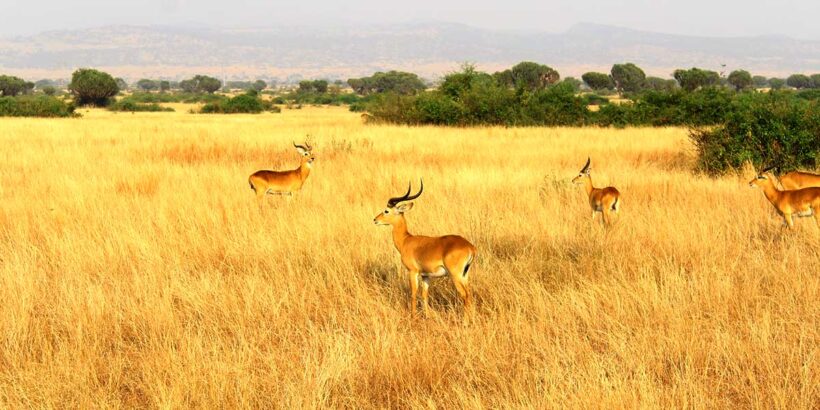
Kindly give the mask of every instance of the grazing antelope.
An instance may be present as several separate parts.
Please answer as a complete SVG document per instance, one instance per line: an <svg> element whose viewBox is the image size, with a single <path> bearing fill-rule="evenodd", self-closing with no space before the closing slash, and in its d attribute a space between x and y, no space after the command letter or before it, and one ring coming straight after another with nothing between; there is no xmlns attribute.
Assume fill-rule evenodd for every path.
<svg viewBox="0 0 820 410"><path fill-rule="evenodd" d="M589 157L588 160L577 176L572 179L572 184L584 184L589 198L589 203L592 209L592 219L594 220L597 212L602 212L603 222L606 226L611 223L611 212L618 213L621 201L619 192L615 187L594 188L590 174L591 170L591 160Z"/></svg>
<svg viewBox="0 0 820 410"><path fill-rule="evenodd" d="M472 297L468 279L469 270L476 256L476 248L462 236L450 235L438 237L418 236L409 234L404 213L413 208L413 200L419 197L423 191L423 180L419 192L411 196L411 186L403 196L389 199L385 210L374 218L375 225L391 225L393 230L392 234L395 246L401 256L401 261L408 271L410 288L410 310L415 316L417 305L417 292L421 278L423 310L426 316L428 313L428 292L430 278L449 275L466 308L471 308Z"/></svg>
<svg viewBox="0 0 820 410"><path fill-rule="evenodd" d="M749 187L761 187L766 197L772 204L784 220L784 224L793 229L793 216L804 217L814 216L816 222L820 228L820 216L817 215L820 210L820 187L811 187L794 190L786 190L782 191L778 189L774 182L774 177L766 173L774 167L768 167L758 173L755 178L749 182Z"/></svg>
<svg viewBox="0 0 820 410"><path fill-rule="evenodd" d="M780 177L780 180L783 190L795 190L810 187L820 187L820 175L818 175L806 172L796 171L792 171Z"/></svg>
<svg viewBox="0 0 820 410"><path fill-rule="evenodd" d="M292 196L294 192L300 190L310 173L315 157L312 152L312 147L306 143L303 145L297 145L294 141L293 145L301 156L301 162L299 167L295 169L286 171L281 171L261 170L254 173L250 176L248 180L250 187L256 194L261 209L266 194L275 194Z"/></svg>

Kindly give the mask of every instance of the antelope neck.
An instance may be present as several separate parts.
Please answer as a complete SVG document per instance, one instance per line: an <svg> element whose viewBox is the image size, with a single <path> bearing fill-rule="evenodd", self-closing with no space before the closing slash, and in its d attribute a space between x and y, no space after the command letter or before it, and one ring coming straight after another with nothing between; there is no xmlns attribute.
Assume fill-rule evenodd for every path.
<svg viewBox="0 0 820 410"><path fill-rule="evenodd" d="M593 189L594 190L592 182L591 175L586 175L584 178L584 183L585 189L588 195L592 193Z"/></svg>
<svg viewBox="0 0 820 410"><path fill-rule="evenodd" d="M403 215L400 215L398 221L393 224L393 231L392 233L395 246L400 251L406 239L412 235L408 232L406 220Z"/></svg>

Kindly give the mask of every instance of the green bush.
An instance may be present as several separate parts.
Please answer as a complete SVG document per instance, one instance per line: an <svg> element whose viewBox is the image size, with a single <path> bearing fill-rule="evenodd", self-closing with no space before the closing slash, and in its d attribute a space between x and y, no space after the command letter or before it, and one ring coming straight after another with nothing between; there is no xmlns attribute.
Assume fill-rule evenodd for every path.
<svg viewBox="0 0 820 410"><path fill-rule="evenodd" d="M737 97L732 103L728 111L725 124L711 129L695 129L690 134L698 153L697 169L712 175L722 174L731 169L739 169L745 162L750 161L760 167L766 165L778 165L784 170L816 167L820 153L820 104L816 101L809 101L793 97L792 93L774 92L765 94L744 94Z"/></svg>
<svg viewBox="0 0 820 410"><path fill-rule="evenodd" d="M280 108L275 106L270 102L264 101L259 98L254 90L248 91L248 93L236 96L232 98L220 100L205 104L200 111L202 113L218 113L225 114L248 113L256 114L268 110L272 112L281 112Z"/></svg>
<svg viewBox="0 0 820 410"><path fill-rule="evenodd" d="M52 96L39 95L35 96L0 97L0 116L27 117L67 117L78 116L74 112L75 108L73 105L67 104L61 100Z"/></svg>
<svg viewBox="0 0 820 410"><path fill-rule="evenodd" d="M168 107L163 107L156 103L141 103L134 100L130 98L125 98L110 105L108 109L112 111L131 112L173 112L175 109Z"/></svg>
<svg viewBox="0 0 820 410"><path fill-rule="evenodd" d="M78 69L73 73L71 82L68 87L74 96L76 105L86 105L105 106L112 102L111 100L119 91L117 84L113 77L107 73L92 69Z"/></svg>

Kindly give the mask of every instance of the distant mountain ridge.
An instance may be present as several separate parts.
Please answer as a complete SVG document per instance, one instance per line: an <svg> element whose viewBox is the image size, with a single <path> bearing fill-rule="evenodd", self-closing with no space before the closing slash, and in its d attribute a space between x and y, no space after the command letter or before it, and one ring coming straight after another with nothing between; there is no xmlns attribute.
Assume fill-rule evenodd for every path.
<svg viewBox="0 0 820 410"><path fill-rule="evenodd" d="M462 62L476 62L481 69L495 70L523 60L532 60L553 66L564 75L578 75L591 69L606 70L615 62L633 61L651 74L668 76L674 68L697 66L720 71L723 63L727 70L741 68L767 75L820 71L820 41L802 40L774 36L725 38L699 37L648 32L595 24L579 24L562 33L502 31L482 29L453 23L428 22L391 25L320 27L283 26L245 29L201 26L110 26L79 30L51 31L29 36L0 39L0 71L15 73L67 75L76 67L102 67L126 77L148 76L178 78L198 72L234 78L305 76L323 76L335 78L370 74L376 70L405 69L433 78L454 69Z"/></svg>

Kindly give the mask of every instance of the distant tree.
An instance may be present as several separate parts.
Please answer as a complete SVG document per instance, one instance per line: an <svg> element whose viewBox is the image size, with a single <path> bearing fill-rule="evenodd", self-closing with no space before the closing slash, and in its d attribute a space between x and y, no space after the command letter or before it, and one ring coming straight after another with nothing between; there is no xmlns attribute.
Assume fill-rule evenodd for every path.
<svg viewBox="0 0 820 410"><path fill-rule="evenodd" d="M619 92L636 92L642 90L646 76L644 71L633 63L626 63L622 64L614 64L611 70L611 76L615 84L616 88Z"/></svg>
<svg viewBox="0 0 820 410"><path fill-rule="evenodd" d="M565 77L564 79L559 82L563 84L568 84L574 92L575 92L579 91L582 84L583 84L582 81L577 79L573 77Z"/></svg>
<svg viewBox="0 0 820 410"><path fill-rule="evenodd" d="M267 88L267 86L266 82L260 79L261 80L257 80L252 84L252 88L257 91L260 92L266 88Z"/></svg>
<svg viewBox="0 0 820 410"><path fill-rule="evenodd" d="M531 91L543 89L557 82L560 78L559 73L551 67L533 62L525 61L517 64L510 69L495 74L496 80L501 84L510 87L520 88Z"/></svg>
<svg viewBox="0 0 820 410"><path fill-rule="evenodd" d="M46 85L40 88L45 95L47 95L51 96L55 95L57 90L56 89L54 86L50 85Z"/></svg>
<svg viewBox="0 0 820 410"><path fill-rule="evenodd" d="M811 78L805 75L801 74L793 74L786 79L786 84L792 87L799 89L810 88L813 86L813 82Z"/></svg>
<svg viewBox="0 0 820 410"><path fill-rule="evenodd" d="M328 85L329 85L327 80L315 80L313 83L313 87L317 93L326 93L328 89Z"/></svg>
<svg viewBox="0 0 820 410"><path fill-rule="evenodd" d="M756 75L752 77L752 80L754 87L759 88L764 88L768 86L769 85L768 80L765 76Z"/></svg>
<svg viewBox="0 0 820 410"><path fill-rule="evenodd" d="M355 92L361 95L366 95L376 93L390 92L405 95L413 95L426 88L424 83L416 74L405 72L393 71L387 72L378 72L369 77L365 77L356 79L349 79L348 83Z"/></svg>
<svg viewBox="0 0 820 410"><path fill-rule="evenodd" d="M128 89L128 85L126 81L123 79L118 77L114 79L120 91L123 91Z"/></svg>
<svg viewBox="0 0 820 410"><path fill-rule="evenodd" d="M140 79L136 84L137 87L142 90L148 92L159 88L159 85L157 81L148 79Z"/></svg>
<svg viewBox="0 0 820 410"><path fill-rule="evenodd" d="M34 89L35 89L35 83L33 82L24 82L24 87L23 94L32 94Z"/></svg>
<svg viewBox="0 0 820 410"><path fill-rule="evenodd" d="M56 84L53 80L47 79L42 79L35 82L35 88L38 89L42 90L44 87L49 86L56 86Z"/></svg>
<svg viewBox="0 0 820 410"><path fill-rule="evenodd" d="M222 87L222 82L219 80L213 77L202 75L197 75L190 79L181 81L180 86L185 92L200 93L213 93Z"/></svg>
<svg viewBox="0 0 820 410"><path fill-rule="evenodd" d="M674 71L673 76L678 82L682 88L688 91L693 91L699 88L717 85L720 83L720 76L717 72L709 70L705 70L694 67L690 69L679 69Z"/></svg>
<svg viewBox="0 0 820 410"><path fill-rule="evenodd" d="M90 105L105 106L110 102L110 98L116 95L119 91L115 80L110 74L93 69L78 69L73 73L71 82L68 88L74 96L77 105Z"/></svg>
<svg viewBox="0 0 820 410"><path fill-rule="evenodd" d="M675 79L665 79L657 77L650 76L645 79L644 86L645 89L663 92L668 92L672 91L677 88L678 85Z"/></svg>
<svg viewBox="0 0 820 410"><path fill-rule="evenodd" d="M615 88L615 85L612 79L608 74L597 72L588 72L582 75L582 79L591 89L596 90L611 90Z"/></svg>
<svg viewBox="0 0 820 410"><path fill-rule="evenodd" d="M818 89L820 89L820 73L816 74L812 74L810 77L812 81L812 87Z"/></svg>
<svg viewBox="0 0 820 410"><path fill-rule="evenodd" d="M0 75L0 95L5 96L15 96L19 94L25 93L27 90L27 82L22 79L17 77L4 75Z"/></svg>
<svg viewBox="0 0 820 410"><path fill-rule="evenodd" d="M728 82L738 91L752 87L753 81L751 74L747 71L743 70L735 70L730 73L728 77Z"/></svg>
<svg viewBox="0 0 820 410"><path fill-rule="evenodd" d="M298 92L303 93L311 93L316 91L314 87L313 81L309 80L303 80L299 82L299 85Z"/></svg>
<svg viewBox="0 0 820 410"><path fill-rule="evenodd" d="M770 88L776 90L782 89L786 84L786 80L779 78L770 78L768 81Z"/></svg>
<svg viewBox="0 0 820 410"><path fill-rule="evenodd" d="M171 86L169 81L163 80L159 82L159 88L161 92L165 92L171 89Z"/></svg>

